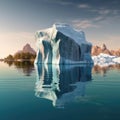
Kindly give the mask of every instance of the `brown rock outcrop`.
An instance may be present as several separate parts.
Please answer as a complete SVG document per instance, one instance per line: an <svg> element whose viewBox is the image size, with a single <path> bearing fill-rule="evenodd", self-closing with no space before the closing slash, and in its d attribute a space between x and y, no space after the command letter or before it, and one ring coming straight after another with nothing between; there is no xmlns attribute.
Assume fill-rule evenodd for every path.
<svg viewBox="0 0 120 120"><path fill-rule="evenodd" d="M91 55L94 56L99 55L101 53L108 54L109 55L120 56L120 49L116 50L109 50L105 44L104 43L101 47L97 46L93 46L91 51Z"/></svg>

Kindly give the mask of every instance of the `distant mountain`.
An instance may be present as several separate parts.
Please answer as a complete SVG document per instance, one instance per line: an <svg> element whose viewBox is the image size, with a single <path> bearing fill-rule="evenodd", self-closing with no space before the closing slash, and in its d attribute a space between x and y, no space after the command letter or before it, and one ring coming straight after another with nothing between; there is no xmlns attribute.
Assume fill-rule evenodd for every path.
<svg viewBox="0 0 120 120"><path fill-rule="evenodd" d="M93 46L91 52L92 56L95 56L100 54L101 53L102 53L115 56L120 56L120 49L116 50L109 50L105 44L104 43L101 47L99 46Z"/></svg>
<svg viewBox="0 0 120 120"><path fill-rule="evenodd" d="M26 53L30 53L35 55L36 53L34 49L30 46L31 45L27 43L23 48L23 49L18 51L17 53L23 53L21 52ZM16 53L15 52L15 54L16 54Z"/></svg>

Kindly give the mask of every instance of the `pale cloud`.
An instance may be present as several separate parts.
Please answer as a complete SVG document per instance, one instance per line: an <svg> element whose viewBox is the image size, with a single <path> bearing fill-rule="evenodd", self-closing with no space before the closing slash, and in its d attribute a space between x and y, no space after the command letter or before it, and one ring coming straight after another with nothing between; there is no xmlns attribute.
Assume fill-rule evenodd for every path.
<svg viewBox="0 0 120 120"><path fill-rule="evenodd" d="M103 16L99 16L93 19L95 21L100 21L104 19L104 17Z"/></svg>
<svg viewBox="0 0 120 120"><path fill-rule="evenodd" d="M53 3L61 5L72 5L74 3L70 1L66 1L56 0L44 0L44 2Z"/></svg>
<svg viewBox="0 0 120 120"><path fill-rule="evenodd" d="M72 21L74 27L78 29L83 29L92 27L93 28L98 28L99 26L92 23L92 21L88 20L76 20Z"/></svg>
<svg viewBox="0 0 120 120"><path fill-rule="evenodd" d="M120 10L114 9L91 9L90 12L92 12L96 14L97 13L98 15L105 16L107 15L114 16L112 15L119 16Z"/></svg>
<svg viewBox="0 0 120 120"><path fill-rule="evenodd" d="M87 4L79 4L78 7L79 8L83 9L85 8L89 8L91 7Z"/></svg>
<svg viewBox="0 0 120 120"><path fill-rule="evenodd" d="M106 15L110 13L112 11L107 9L106 9L102 9L97 12L102 15Z"/></svg>
<svg viewBox="0 0 120 120"><path fill-rule="evenodd" d="M64 5L72 5L74 3L67 1L69 2L65 1L61 1L63 2L59 2L59 4Z"/></svg>
<svg viewBox="0 0 120 120"><path fill-rule="evenodd" d="M114 10L112 11L113 15L119 15L120 11L120 10Z"/></svg>

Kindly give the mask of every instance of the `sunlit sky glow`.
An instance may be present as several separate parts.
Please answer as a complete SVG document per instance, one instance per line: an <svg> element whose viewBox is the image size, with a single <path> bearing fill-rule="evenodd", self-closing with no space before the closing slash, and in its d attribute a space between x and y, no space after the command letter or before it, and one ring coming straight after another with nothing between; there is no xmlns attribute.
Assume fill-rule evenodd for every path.
<svg viewBox="0 0 120 120"><path fill-rule="evenodd" d="M35 45L34 34L37 30L45 28L52 26L53 23L62 22L70 24L74 27L78 29L82 29L86 34L86 39L96 45L100 45L103 43L107 44L108 48L111 49L116 49L120 48L120 0L0 0L0 58L2 58L6 56L11 53L12 54L21 49L26 43L30 43L33 48L35 48Z"/></svg>

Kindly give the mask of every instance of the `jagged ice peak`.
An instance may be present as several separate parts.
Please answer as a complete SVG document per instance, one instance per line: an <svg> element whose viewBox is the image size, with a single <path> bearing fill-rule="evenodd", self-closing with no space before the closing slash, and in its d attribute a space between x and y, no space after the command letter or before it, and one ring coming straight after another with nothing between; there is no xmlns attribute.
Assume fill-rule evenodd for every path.
<svg viewBox="0 0 120 120"><path fill-rule="evenodd" d="M47 40L49 40L53 38L54 39L58 31L59 32L60 32L65 35L74 40L76 40L74 41L78 44L85 43L90 44L90 43L86 41L85 35L83 31L82 30L78 30L74 29L71 25L64 23L55 23L51 28L43 29L45 30L40 30L36 32L36 38L40 37L40 38L45 35L46 32L47 34L47 38L48 36Z"/></svg>

